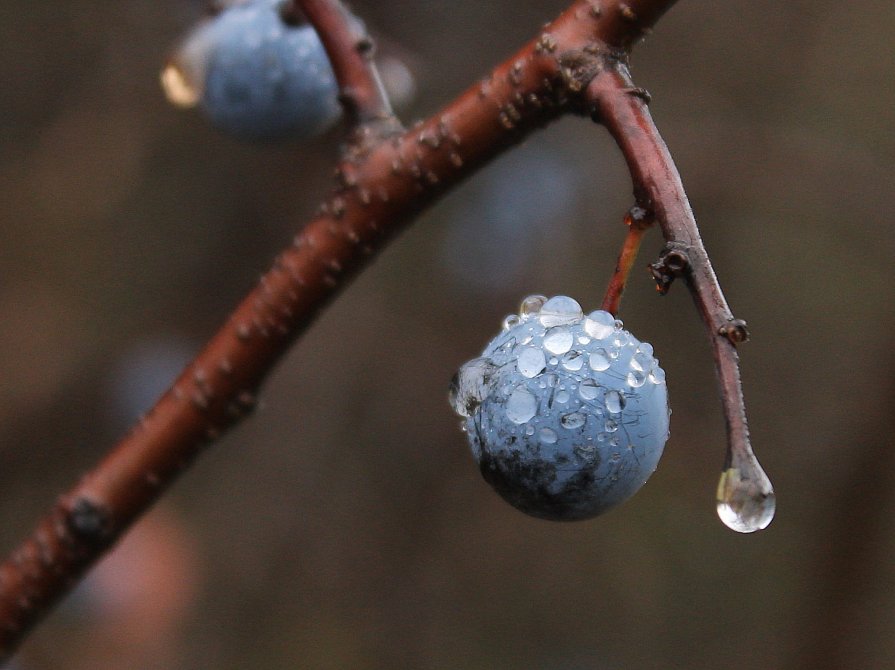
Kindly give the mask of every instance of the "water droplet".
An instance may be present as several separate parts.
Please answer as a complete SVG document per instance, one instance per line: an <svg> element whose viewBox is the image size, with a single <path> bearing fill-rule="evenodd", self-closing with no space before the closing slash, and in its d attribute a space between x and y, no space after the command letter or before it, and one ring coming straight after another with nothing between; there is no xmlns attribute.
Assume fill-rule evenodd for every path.
<svg viewBox="0 0 895 670"><path fill-rule="evenodd" d="M548 444L553 444L557 442L557 437L556 432L549 428L542 428L539 432L539 438L541 442Z"/></svg>
<svg viewBox="0 0 895 670"><path fill-rule="evenodd" d="M630 361L630 367L635 370L641 372L645 372L649 370L653 362L652 356L638 350L633 355Z"/></svg>
<svg viewBox="0 0 895 670"><path fill-rule="evenodd" d="M770 481L755 458L750 454L750 459L741 459L737 467L731 467L723 472L719 481L717 493L717 514L724 524L736 532L749 533L764 529L772 522L776 508L775 495Z"/></svg>
<svg viewBox="0 0 895 670"><path fill-rule="evenodd" d="M591 369L598 372L607 370L610 366L610 362L609 357L605 349L600 348L592 353L589 358L589 365Z"/></svg>
<svg viewBox="0 0 895 670"><path fill-rule="evenodd" d="M465 363L455 375L449 389L449 397L450 403L458 415L465 417L469 417L487 396L491 390L490 385L496 368L488 359L478 358Z"/></svg>
<svg viewBox="0 0 895 670"><path fill-rule="evenodd" d="M582 368L584 361L583 355L579 352L574 350L566 353L563 357L562 362L562 366L569 371L577 371Z"/></svg>
<svg viewBox="0 0 895 670"><path fill-rule="evenodd" d="M557 392L555 398L555 402L562 404L569 402L570 396L567 391L562 390L562 391Z"/></svg>
<svg viewBox="0 0 895 670"><path fill-rule="evenodd" d="M597 398L599 391L599 385L595 380L587 379L582 381L579 390L579 394L583 400L593 400Z"/></svg>
<svg viewBox="0 0 895 670"><path fill-rule="evenodd" d="M625 403L624 397L617 391L613 390L606 393L605 403L607 410L611 413L620 413L624 407Z"/></svg>
<svg viewBox="0 0 895 670"><path fill-rule="evenodd" d="M651 357L654 355L654 350L651 344L646 342L642 342L638 347L638 351L639 351Z"/></svg>
<svg viewBox="0 0 895 670"><path fill-rule="evenodd" d="M650 372L648 377L650 382L654 384L660 384L665 383L666 379L666 374L664 370L658 366L654 366Z"/></svg>
<svg viewBox="0 0 895 670"><path fill-rule="evenodd" d="M580 412L572 412L574 413L567 414L561 417L561 425L567 429L575 429L584 425L586 418L584 414Z"/></svg>
<svg viewBox="0 0 895 670"><path fill-rule="evenodd" d="M506 316L502 323L502 328L504 331L508 331L516 326L520 323L520 319L517 315L513 314Z"/></svg>
<svg viewBox="0 0 895 670"><path fill-rule="evenodd" d="M590 313L584 323L584 329L587 334L596 339L601 340L606 338L613 332L615 320L613 316L608 312L602 310L598 310Z"/></svg>
<svg viewBox="0 0 895 670"><path fill-rule="evenodd" d="M566 327L554 327L547 331L543 339L543 344L545 349L554 354L559 355L564 354L570 350L574 341L571 331Z"/></svg>
<svg viewBox="0 0 895 670"><path fill-rule="evenodd" d="M628 385L633 388L637 388L642 387L646 379L646 375L642 372L632 371L628 373L626 380Z"/></svg>
<svg viewBox="0 0 895 670"><path fill-rule="evenodd" d="M590 344L591 338L584 335L579 335L577 339L578 343L584 345Z"/></svg>
<svg viewBox="0 0 895 670"><path fill-rule="evenodd" d="M186 108L194 107L200 100L202 93L201 86L192 80L188 73L176 60L172 59L166 65L162 71L160 77L162 87L168 101L177 107Z"/></svg>
<svg viewBox="0 0 895 670"><path fill-rule="evenodd" d="M630 337L626 331L616 330L612 339L613 346L621 348L627 345L630 341Z"/></svg>
<svg viewBox="0 0 895 670"><path fill-rule="evenodd" d="M567 325L579 321L584 315L578 302L571 298L566 296L555 296L544 303L539 314L539 320L542 325L548 328L561 325Z"/></svg>
<svg viewBox="0 0 895 670"><path fill-rule="evenodd" d="M506 408L506 416L513 422L519 424L523 424L529 421L536 414L537 408L537 401L534 395L533 395L523 387L518 387L510 396L507 401Z"/></svg>
<svg viewBox="0 0 895 670"><path fill-rule="evenodd" d="M522 301L520 308L520 316L523 321L528 320L539 313L543 305L547 302L547 298L542 295L535 294L527 297Z"/></svg>
<svg viewBox="0 0 895 670"><path fill-rule="evenodd" d="M524 431L526 435L530 436L534 434L535 430L534 426L530 425L527 425Z"/></svg>
<svg viewBox="0 0 895 670"><path fill-rule="evenodd" d="M527 347L522 350L517 359L517 367L520 373L527 378L532 378L539 374L546 367L546 361L544 353L540 348L532 347Z"/></svg>
<svg viewBox="0 0 895 670"><path fill-rule="evenodd" d="M557 365L559 361L559 359L555 357L551 357L549 360L550 365L553 366Z"/></svg>
<svg viewBox="0 0 895 670"><path fill-rule="evenodd" d="M615 433L618 429L618 422L612 419L607 419L604 424L604 431L607 433Z"/></svg>

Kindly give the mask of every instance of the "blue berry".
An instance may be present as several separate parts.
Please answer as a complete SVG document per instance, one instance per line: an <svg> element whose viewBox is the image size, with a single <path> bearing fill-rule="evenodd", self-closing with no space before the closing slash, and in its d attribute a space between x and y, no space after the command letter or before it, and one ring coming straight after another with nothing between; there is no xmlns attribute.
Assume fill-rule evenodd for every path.
<svg viewBox="0 0 895 670"><path fill-rule="evenodd" d="M314 29L308 25L293 26L286 23L280 13L281 0L246 0L228 6L216 16L202 23L187 36L162 73L162 82L169 99L176 104L187 107L199 104L215 126L241 139L268 140L289 137L307 138L318 134L334 123L340 114L337 96L337 85L324 49Z"/></svg>
<svg viewBox="0 0 895 670"><path fill-rule="evenodd" d="M567 297L530 296L523 301L519 314L505 318L502 332L488 344L481 356L463 365L451 384L451 403L463 422L472 452L486 481L513 506L533 516L553 520L576 520L594 517L633 496L654 472L668 436L669 414L665 376L648 343L641 343L608 312L598 310L585 316L577 302Z"/></svg>

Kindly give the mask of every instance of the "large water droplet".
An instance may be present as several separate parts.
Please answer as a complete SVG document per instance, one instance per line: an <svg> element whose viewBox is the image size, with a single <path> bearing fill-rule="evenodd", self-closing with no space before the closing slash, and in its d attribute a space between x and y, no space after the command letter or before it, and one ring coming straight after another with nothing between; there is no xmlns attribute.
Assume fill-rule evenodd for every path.
<svg viewBox="0 0 895 670"><path fill-rule="evenodd" d="M586 379L580 383L579 394L583 400L593 400L597 398L599 391L599 384L594 380L590 379Z"/></svg>
<svg viewBox="0 0 895 670"><path fill-rule="evenodd" d="M717 492L717 513L722 522L734 531L745 533L749 533L766 528L773 519L776 508L776 501L771 483L756 459L750 454L748 459L741 459L721 474Z"/></svg>
<svg viewBox="0 0 895 670"><path fill-rule="evenodd" d="M507 401L506 408L506 416L513 422L519 424L523 424L529 421L536 414L537 408L537 401L534 395L532 394L523 387L518 387L510 396Z"/></svg>
<svg viewBox="0 0 895 670"><path fill-rule="evenodd" d="M581 427L586 422L586 416L580 412L574 412L562 416L560 422L563 427L567 429L575 429Z"/></svg>
<svg viewBox="0 0 895 670"><path fill-rule="evenodd" d="M555 296L547 301L541 308L539 315L539 320L542 325L549 328L555 326L572 324L578 321L583 317L583 313L578 302L571 298L566 296Z"/></svg>
<svg viewBox="0 0 895 670"><path fill-rule="evenodd" d="M556 432L549 428L542 428L539 432L539 437L540 441L546 444L553 444L557 442L557 437Z"/></svg>
<svg viewBox="0 0 895 670"><path fill-rule="evenodd" d="M457 414L464 417L469 417L487 396L490 391L490 384L496 367L488 359L479 358L466 362L455 375L449 389L449 401Z"/></svg>
<svg viewBox="0 0 895 670"><path fill-rule="evenodd" d="M537 315L540 311L543 305L547 302L547 298L542 295L535 294L527 297L523 300L520 306L520 316L523 321L527 320Z"/></svg>
<svg viewBox="0 0 895 670"><path fill-rule="evenodd" d="M520 373L527 378L533 378L545 368L546 364L546 358L542 349L535 347L527 347L522 350L517 359L517 367Z"/></svg>
<svg viewBox="0 0 895 670"><path fill-rule="evenodd" d="M607 410L611 413L620 413L625 405L625 401L623 396L617 391L613 390L606 393L605 402Z"/></svg>
<svg viewBox="0 0 895 670"><path fill-rule="evenodd" d="M614 331L615 325L615 318L608 312L602 310L598 310L590 313L584 323L584 330L592 337L599 340L605 339Z"/></svg>
<svg viewBox="0 0 895 670"><path fill-rule="evenodd" d="M561 363L566 370L573 371L578 371L583 367L584 361L583 355L579 352L574 350L566 353L563 357Z"/></svg>
<svg viewBox="0 0 895 670"><path fill-rule="evenodd" d="M555 327L547 331L543 339L544 348L551 353L558 355L564 354L570 350L573 344L574 340L572 333L567 327Z"/></svg>
<svg viewBox="0 0 895 670"><path fill-rule="evenodd" d="M598 372L607 370L610 366L610 361L609 356L605 350L601 348L592 353L589 358L589 365L591 369Z"/></svg>

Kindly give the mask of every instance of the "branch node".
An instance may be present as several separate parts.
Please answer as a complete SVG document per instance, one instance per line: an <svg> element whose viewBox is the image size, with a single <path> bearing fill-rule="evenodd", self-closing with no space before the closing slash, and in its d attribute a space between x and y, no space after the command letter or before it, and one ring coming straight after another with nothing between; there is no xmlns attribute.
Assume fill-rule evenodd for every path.
<svg viewBox="0 0 895 670"><path fill-rule="evenodd" d="M689 272L691 266L688 246L680 242L668 242L665 246L657 261L649 266L650 271L657 285L657 290L661 295L665 295L676 278L683 276Z"/></svg>
<svg viewBox="0 0 895 670"><path fill-rule="evenodd" d="M728 339L734 345L749 341L750 335L746 322L741 319L732 319L726 324L721 326L718 330L718 334Z"/></svg>

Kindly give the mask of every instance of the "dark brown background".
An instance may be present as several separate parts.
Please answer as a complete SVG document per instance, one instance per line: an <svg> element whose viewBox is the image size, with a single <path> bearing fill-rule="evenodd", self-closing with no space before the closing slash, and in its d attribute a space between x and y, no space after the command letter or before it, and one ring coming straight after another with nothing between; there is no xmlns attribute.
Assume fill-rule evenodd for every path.
<svg viewBox="0 0 895 670"><path fill-rule="evenodd" d="M893 484L892 217L895 87L895 5L874 3L687 0L672 10L634 57L635 79L653 93L653 112L677 161L733 312L749 321L754 340L740 350L754 445L778 492L778 519L763 533L745 537L726 530L715 517L713 495L723 456L724 434L708 347L685 290L658 299L645 272L637 271L622 308L626 326L654 346L669 376L673 432L658 472L634 501L596 521L561 526L526 518L499 500L479 477L446 401L446 386L457 365L478 352L527 293L570 294L589 308L597 306L624 232L621 219L632 198L622 159L600 128L580 119L566 119L504 157L428 213L343 295L283 362L264 389L262 411L206 454L141 526L118 565L109 564L47 621L22 650L21 669L338 668L877 668L895 665ZM8 0L0 10L0 551L9 551L55 497L110 447L135 415L212 331L314 208L329 183L338 132L305 146L244 146L214 132L199 115L169 108L156 82L163 56L199 11L187 1L73 3ZM354 5L390 50L404 54L417 77L417 96L401 113L407 121L433 112L516 48L564 6L562 1L369 2ZM661 240L652 232L640 265L655 257Z"/></svg>

